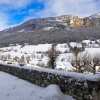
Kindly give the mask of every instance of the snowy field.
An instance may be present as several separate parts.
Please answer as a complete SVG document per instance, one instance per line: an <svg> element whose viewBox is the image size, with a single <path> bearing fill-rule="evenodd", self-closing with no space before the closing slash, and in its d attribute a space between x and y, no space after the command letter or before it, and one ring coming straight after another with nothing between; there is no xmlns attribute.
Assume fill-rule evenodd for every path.
<svg viewBox="0 0 100 100"><path fill-rule="evenodd" d="M48 60L49 62L48 51L51 49L52 45L53 44L45 44L31 45L25 44L24 46L17 44L17 45L6 47L0 48L0 63L6 64L10 64L15 65L24 64L25 66L38 67L47 67L48 69ZM67 71L72 71L74 68L71 63L71 62L74 58L69 46L73 47L76 46L81 47L83 43L85 47L85 53L86 51L89 55L93 56L96 55L100 55L100 40L94 40L96 41L88 40L84 40L78 43L74 42L59 44L58 43L55 47L57 52L58 50L59 54L57 57L55 64L55 69Z"/></svg>
<svg viewBox="0 0 100 100"><path fill-rule="evenodd" d="M0 72L0 100L75 100L70 96L64 95L60 90L58 86L56 85L49 85L48 87L44 88L37 86L33 84L27 82L18 78L3 72Z"/></svg>

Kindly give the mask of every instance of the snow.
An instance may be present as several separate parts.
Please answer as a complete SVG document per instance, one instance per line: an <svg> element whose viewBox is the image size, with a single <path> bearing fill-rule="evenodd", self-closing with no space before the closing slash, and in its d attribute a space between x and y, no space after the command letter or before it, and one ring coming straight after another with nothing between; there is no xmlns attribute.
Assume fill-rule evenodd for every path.
<svg viewBox="0 0 100 100"><path fill-rule="evenodd" d="M85 48L85 51L89 53L90 55L95 56L96 55L100 55L100 48Z"/></svg>
<svg viewBox="0 0 100 100"><path fill-rule="evenodd" d="M57 69L68 71L72 71L70 70L74 69L70 62L64 62L60 63L62 62L57 62L57 64L55 65L57 65L56 69Z"/></svg>
<svg viewBox="0 0 100 100"><path fill-rule="evenodd" d="M48 87L44 88L37 86L33 84L27 82L23 80L19 79L18 78L3 72L0 72L0 99L3 100L75 100L70 96L64 95L61 91L57 85L49 85Z"/></svg>
<svg viewBox="0 0 100 100"><path fill-rule="evenodd" d="M83 40L82 43L84 43L88 44L92 41L90 40Z"/></svg>
<svg viewBox="0 0 100 100"><path fill-rule="evenodd" d="M59 44L56 46L56 50L60 51L62 53L67 52L65 51L69 52L70 50L70 48L69 48L67 43L62 43L64 44Z"/></svg>
<svg viewBox="0 0 100 100"><path fill-rule="evenodd" d="M51 47L51 44L39 44L37 45L25 45L22 49L21 47L21 52L26 53L28 53L39 52L39 51L44 52L48 51Z"/></svg>
<svg viewBox="0 0 100 100"><path fill-rule="evenodd" d="M84 74L86 73L71 72L66 72L66 70L59 70L47 68L40 67L38 66L33 66L35 67L30 67L31 70L34 70L42 72L51 73L56 75L60 75L73 78L80 80L84 80L95 81L100 81L100 74L98 71L96 74L90 73L86 74L88 73ZM23 68L29 69L29 66L24 66Z"/></svg>
<svg viewBox="0 0 100 100"><path fill-rule="evenodd" d="M35 67L31 69L36 70L41 72L54 73L52 74L62 75L68 77L75 78L76 79L83 80L96 81L100 81L100 73L95 74L95 75L91 73L89 74L81 73L73 72L69 72L56 70L51 69L47 68Z"/></svg>
<svg viewBox="0 0 100 100"><path fill-rule="evenodd" d="M31 45L25 44L24 46L20 45L18 45L18 44L14 46L14 45L8 47L0 48L0 60L3 60L1 61L0 62L3 63L11 63L16 65L17 64L20 62L22 56L24 56L24 58L25 58L23 62L25 65L29 65L28 64L33 67L36 66L47 67L48 65L49 58L47 53L51 48L52 44L48 44L48 43L46 44ZM66 71L73 70L73 68L71 64L71 62L74 58L74 57L70 50L69 46L70 45L72 47L78 46L76 47L82 47L82 43L86 43L85 53L86 52L90 54L90 56L99 55L100 53L100 45L94 41L90 40L82 40L84 41L77 43L79 42L71 42L70 41L68 46L68 43L57 44L56 47L56 49L59 53L57 57L56 64L56 69L62 69ZM29 60L27 64L27 59ZM15 60L17 57L17 61Z"/></svg>
<svg viewBox="0 0 100 100"><path fill-rule="evenodd" d="M23 55L25 59L24 64L27 65L27 63L26 58L29 57L30 57L29 65L30 64L32 66L38 66L36 65L43 67L44 65L44 67L48 66L48 63L49 59L47 53L49 49L50 51L52 44L39 44L37 45L26 45L22 47L21 45L7 47L1 48L0 49L2 52L0 54L0 58L2 61L0 62L4 63L3 62L7 64L7 63L11 63L16 65L16 64L20 63L17 61L17 62L14 60L17 56L18 60L20 60ZM62 43L64 44L58 44L56 47L56 49L62 53L67 52L65 51L69 52L69 48L67 43ZM65 54L61 54L60 56L59 54L59 58L61 57L61 59L59 59L58 58L59 66L57 63L59 70L61 65L61 69L63 67L64 70L65 65L67 69L66 68L66 72L67 70L68 69L72 69L67 67L70 67L66 65L68 65L70 64L66 64L64 61L63 64L59 64L63 62L60 60L65 59L66 59L65 55L63 59L63 55ZM10 59L8 58L9 56L10 54ZM66 58L69 59L69 57ZM6 62L5 60L6 58ZM69 56L69 53L68 54Z"/></svg>
<svg viewBox="0 0 100 100"><path fill-rule="evenodd" d="M51 73L56 75L60 75L72 78L84 81L84 80L95 81L100 81L100 72L96 72L96 74L90 73L86 74L88 73L84 73L72 72L66 72L66 70L61 70L46 68L37 66L31 67L30 65L28 66L25 65L25 66L12 65L11 63L10 67L17 67L27 69L33 70L41 72ZM9 65L7 64L2 64L7 66Z"/></svg>
<svg viewBox="0 0 100 100"><path fill-rule="evenodd" d="M25 29L22 29L17 32L25 32Z"/></svg>
<svg viewBox="0 0 100 100"><path fill-rule="evenodd" d="M70 46L73 47L77 46L78 47L82 47L82 44L80 43L74 42L70 42Z"/></svg>
<svg viewBox="0 0 100 100"><path fill-rule="evenodd" d="M59 70L63 69L61 70L69 71L73 70L73 66L70 64L72 63L70 63L73 58L73 57L72 53L62 53L64 54L59 54L58 58L57 56L56 65L56 69L61 69Z"/></svg>
<svg viewBox="0 0 100 100"><path fill-rule="evenodd" d="M47 27L43 28L43 30L48 31L54 28L55 27Z"/></svg>

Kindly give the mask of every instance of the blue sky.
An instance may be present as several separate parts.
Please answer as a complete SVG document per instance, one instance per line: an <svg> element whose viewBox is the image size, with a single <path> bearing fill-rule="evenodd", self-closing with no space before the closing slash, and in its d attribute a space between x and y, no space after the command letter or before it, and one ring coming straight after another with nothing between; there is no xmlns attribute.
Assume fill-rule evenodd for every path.
<svg viewBox="0 0 100 100"><path fill-rule="evenodd" d="M4 29L4 28L19 24L25 21L26 20L33 18L38 18L52 16L65 15L69 14L83 16L81 17L86 16L88 16L94 13L100 12L100 6L99 8L100 3L100 0L0 0L0 30Z"/></svg>

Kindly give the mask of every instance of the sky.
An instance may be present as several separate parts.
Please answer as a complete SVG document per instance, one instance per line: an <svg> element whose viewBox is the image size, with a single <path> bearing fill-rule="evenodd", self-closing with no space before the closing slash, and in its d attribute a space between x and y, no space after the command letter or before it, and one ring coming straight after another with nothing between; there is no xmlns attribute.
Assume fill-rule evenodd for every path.
<svg viewBox="0 0 100 100"><path fill-rule="evenodd" d="M100 6L99 8L100 2L100 0L0 0L0 30L4 29L8 27L12 27L11 26L19 24L29 19L34 18L39 18L52 16L67 15L71 14L72 15L77 15L82 17L89 16L92 14L100 12Z"/></svg>

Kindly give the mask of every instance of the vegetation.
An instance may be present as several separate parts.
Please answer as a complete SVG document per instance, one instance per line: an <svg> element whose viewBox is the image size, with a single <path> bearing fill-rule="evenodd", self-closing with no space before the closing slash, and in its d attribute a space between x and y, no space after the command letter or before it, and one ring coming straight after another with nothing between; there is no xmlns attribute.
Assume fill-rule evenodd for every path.
<svg viewBox="0 0 100 100"><path fill-rule="evenodd" d="M96 67L99 66L100 66L100 55L97 55L93 57L92 64L91 63L92 67L92 70L95 75L96 71Z"/></svg>
<svg viewBox="0 0 100 100"><path fill-rule="evenodd" d="M81 67L81 61L78 56L79 56L80 52L83 52L84 51L84 47L80 47L76 46L74 47L70 47L70 49L74 56L74 61L73 59L71 63L72 65L73 66L74 66L76 71L78 72L82 72L82 67L81 69L82 65Z"/></svg>
<svg viewBox="0 0 100 100"><path fill-rule="evenodd" d="M55 66L56 59L58 55L58 52L56 51L55 44L53 44L51 48L48 52L49 61L48 64L49 67L54 69L56 65Z"/></svg>
<svg viewBox="0 0 100 100"><path fill-rule="evenodd" d="M90 54L86 52L82 52L84 51L84 47L80 47L82 48L75 46L74 48L70 48L74 56L74 60L71 61L72 66L76 68L75 69L74 71L83 73L86 72L91 72L95 74L96 72L96 67L99 66L100 66L100 56L98 55L93 56L93 57L89 55Z"/></svg>
<svg viewBox="0 0 100 100"><path fill-rule="evenodd" d="M24 55L22 55L19 61L19 65L22 66L26 65L25 64L25 59Z"/></svg>

